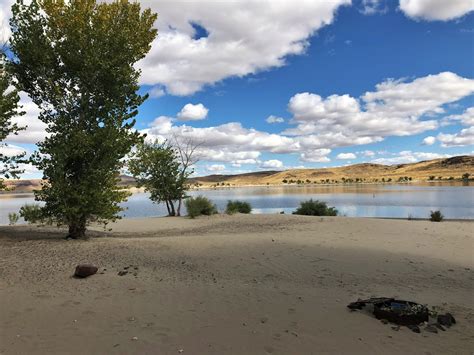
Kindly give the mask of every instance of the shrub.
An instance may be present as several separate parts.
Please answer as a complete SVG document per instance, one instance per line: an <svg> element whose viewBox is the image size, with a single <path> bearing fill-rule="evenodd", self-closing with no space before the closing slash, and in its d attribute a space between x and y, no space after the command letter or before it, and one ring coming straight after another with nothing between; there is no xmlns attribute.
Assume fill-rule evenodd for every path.
<svg viewBox="0 0 474 355"><path fill-rule="evenodd" d="M334 207L328 207L326 202L315 200L309 199L311 200L305 201L300 203L300 207L292 214L300 215L321 216L337 216L338 212Z"/></svg>
<svg viewBox="0 0 474 355"><path fill-rule="evenodd" d="M444 218L444 217L441 212L442 211L436 210L438 211L431 211L430 216L430 220L433 222L441 222Z"/></svg>
<svg viewBox="0 0 474 355"><path fill-rule="evenodd" d="M42 208L37 204L26 204L20 208L20 216L27 222L31 224L33 224L38 223L43 221L43 215Z"/></svg>
<svg viewBox="0 0 474 355"><path fill-rule="evenodd" d="M194 198L193 197L186 200L185 204L187 211L189 217L194 218L201 215L212 215L217 213L217 209L215 205L207 198L203 196L198 196Z"/></svg>
<svg viewBox="0 0 474 355"><path fill-rule="evenodd" d="M18 222L19 218L19 215L17 213L13 212L8 214L9 223L10 225L14 225Z"/></svg>
<svg viewBox="0 0 474 355"><path fill-rule="evenodd" d="M242 213L247 214L251 213L252 209L251 205L247 202L239 201L228 201L226 209L226 213L229 214Z"/></svg>

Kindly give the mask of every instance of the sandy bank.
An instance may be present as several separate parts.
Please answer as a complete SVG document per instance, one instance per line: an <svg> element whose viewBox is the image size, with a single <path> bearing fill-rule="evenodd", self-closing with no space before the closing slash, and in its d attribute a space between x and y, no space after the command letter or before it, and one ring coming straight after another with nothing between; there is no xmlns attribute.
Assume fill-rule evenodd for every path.
<svg viewBox="0 0 474 355"><path fill-rule="evenodd" d="M112 226L112 232L98 230L90 233L98 237L87 241L66 241L59 239L63 234L56 231L27 226L0 227L0 354L175 354L182 348L184 354L351 354L394 353L469 354L474 348L473 260L474 240L471 222L443 222L307 217L283 215L256 215L252 216L217 216L192 220L185 218L160 218L123 220ZM391 327L361 313L350 313L345 307L351 300L373 296L396 296L440 307L455 314L459 324L445 332L416 334L405 328L395 332ZM84 280L70 278L76 264L82 262L95 263L103 272ZM127 266L129 273L123 277L116 274Z"/></svg>

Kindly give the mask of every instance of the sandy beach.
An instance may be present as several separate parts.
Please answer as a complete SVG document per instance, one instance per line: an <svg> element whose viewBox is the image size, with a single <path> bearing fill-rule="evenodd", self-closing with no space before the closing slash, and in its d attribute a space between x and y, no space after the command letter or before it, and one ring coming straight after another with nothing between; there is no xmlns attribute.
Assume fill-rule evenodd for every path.
<svg viewBox="0 0 474 355"><path fill-rule="evenodd" d="M473 291L474 239L472 222L444 222L291 216L287 215L219 215L192 220L187 218L158 218L122 220L111 226L111 231L93 230L89 241L63 241L64 232L35 226L0 227L0 354L340 354L471 354L474 349L474 295ZM458 322L445 332L416 334L404 327L397 331L364 313L350 311L345 307L349 302L373 296L393 296L435 306L452 313ZM74 267L80 263L92 263L99 267L99 273L86 279L73 279ZM126 270L127 274L119 277L118 272Z"/></svg>

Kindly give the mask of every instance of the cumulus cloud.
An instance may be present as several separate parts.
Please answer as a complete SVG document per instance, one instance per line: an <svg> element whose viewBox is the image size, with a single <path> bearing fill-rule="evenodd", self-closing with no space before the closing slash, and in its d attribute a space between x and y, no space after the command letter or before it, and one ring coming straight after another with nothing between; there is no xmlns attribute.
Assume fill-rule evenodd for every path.
<svg viewBox="0 0 474 355"><path fill-rule="evenodd" d="M355 159L358 157L353 153L339 153L336 158L339 160L348 160Z"/></svg>
<svg viewBox="0 0 474 355"><path fill-rule="evenodd" d="M400 8L407 16L415 19L436 20L446 21L458 18L463 16L474 10L474 2L470 0L400 0Z"/></svg>
<svg viewBox="0 0 474 355"><path fill-rule="evenodd" d="M165 91L162 87L156 86L150 89L148 93L151 98L158 98L163 96L167 93Z"/></svg>
<svg viewBox="0 0 474 355"><path fill-rule="evenodd" d="M421 161L428 160L452 157L448 154L442 154L427 152L419 152L405 151L401 151L401 152L393 154L395 156L386 158L386 157L382 158L378 158L371 161L372 163L379 164L389 165L394 164L402 164L413 163Z"/></svg>
<svg viewBox="0 0 474 355"><path fill-rule="evenodd" d="M300 160L304 162L321 163L328 162L331 160L326 156L331 153L331 149L323 148L321 149L310 149L307 151L300 154Z"/></svg>
<svg viewBox="0 0 474 355"><path fill-rule="evenodd" d="M425 145L432 145L436 142L436 138L432 136L429 136L424 138L422 144Z"/></svg>
<svg viewBox="0 0 474 355"><path fill-rule="evenodd" d="M271 160L263 161L260 166L261 168L266 169L279 169L283 167L283 163L279 160L273 159Z"/></svg>
<svg viewBox="0 0 474 355"><path fill-rule="evenodd" d="M474 145L474 126L464 129L457 133L453 134L445 134L441 133L437 135L437 139L441 144L442 147L457 147L461 146Z"/></svg>
<svg viewBox="0 0 474 355"><path fill-rule="evenodd" d="M451 115L447 117L447 120L456 121L466 126L474 126L474 107L468 107L462 114L456 115Z"/></svg>
<svg viewBox="0 0 474 355"><path fill-rule="evenodd" d="M200 90L206 85L215 83L230 77L240 77L271 68L283 66L287 56L305 53L309 37L322 27L332 23L337 10L341 5L350 4L350 0L315 1L307 0L283 1L262 1L258 0L228 1L209 0L204 7L202 2L177 1L167 2L159 2L151 0L140 0L143 7L150 7L160 14L156 24L160 34L153 44L150 53L139 65L143 72L141 83L149 85L162 85L166 87L166 91L174 95L190 95ZM197 30L193 23L198 24L208 32L207 36L196 38Z"/></svg>
<svg viewBox="0 0 474 355"><path fill-rule="evenodd" d="M15 144L22 143L30 143L34 144L42 141L47 135L46 128L48 126L38 119L40 112L40 110L37 105L33 103L29 97L24 92L20 92L20 105L26 114L21 116L14 117L12 121L22 127L26 127L26 129L21 131L16 135L12 134L7 137L6 142Z"/></svg>
<svg viewBox="0 0 474 355"><path fill-rule="evenodd" d="M334 95L324 98L316 94L307 92L294 95L289 102L288 109L294 115L290 123L295 123L296 127L288 129L283 133L292 136L304 136L312 135L312 140L320 143L320 147L332 147L348 145L366 144L380 141L387 136L407 136L438 128L438 121L434 119L424 119L428 116L444 113L443 105L457 101L474 93L474 80L461 77L451 72L444 72L436 75L430 75L407 82L400 80L389 79L377 85L375 91L369 92L357 99L348 95Z"/></svg>
<svg viewBox="0 0 474 355"><path fill-rule="evenodd" d="M0 156L12 157L20 155L26 153L25 149L19 146L8 144L0 144Z"/></svg>
<svg viewBox="0 0 474 355"><path fill-rule="evenodd" d="M271 114L268 118L267 116L266 122L271 124L276 123L283 123L285 120L283 118L272 115Z"/></svg>
<svg viewBox="0 0 474 355"><path fill-rule="evenodd" d="M204 105L200 103L195 105L190 103L187 103L177 115L178 119L181 121L193 121L202 120L206 118L209 111Z"/></svg>

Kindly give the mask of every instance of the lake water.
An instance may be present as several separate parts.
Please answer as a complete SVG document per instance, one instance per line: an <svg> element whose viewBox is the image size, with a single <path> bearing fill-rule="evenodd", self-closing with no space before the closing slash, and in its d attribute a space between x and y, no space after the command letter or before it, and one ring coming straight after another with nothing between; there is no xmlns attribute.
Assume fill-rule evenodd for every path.
<svg viewBox="0 0 474 355"><path fill-rule="evenodd" d="M226 188L211 190L190 191L190 196L203 195L214 201L220 211L224 211L227 200L234 199L244 200L252 204L253 213L278 213L282 211L289 214L296 209L300 202L311 198L326 201L330 206L334 206L339 210L339 214L351 217L364 217L415 218L427 218L431 210L441 210L445 217L451 219L474 219L474 186L464 186L458 182L447 185L433 183L424 185L403 184L399 185L336 185L302 186L260 187ZM146 193L135 193L123 205L126 209L123 213L124 217L129 218L157 216L164 216L166 212L165 206L153 204ZM0 194L0 224L8 224L8 213L17 212L24 203L34 203L33 194Z"/></svg>

